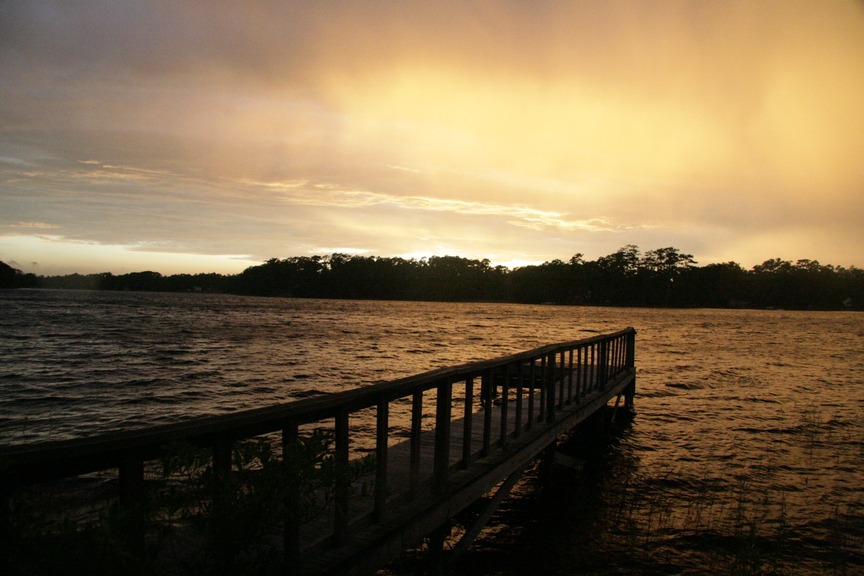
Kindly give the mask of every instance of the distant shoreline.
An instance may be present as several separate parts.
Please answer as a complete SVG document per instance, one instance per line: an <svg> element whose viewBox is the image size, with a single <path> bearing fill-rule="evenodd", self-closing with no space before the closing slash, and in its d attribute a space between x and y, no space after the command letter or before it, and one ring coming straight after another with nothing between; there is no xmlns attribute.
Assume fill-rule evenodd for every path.
<svg viewBox="0 0 864 576"><path fill-rule="evenodd" d="M864 269L827 266L811 260L786 261L774 258L747 270L734 262L697 266L691 256L671 247L642 252L630 244L614 253L590 262L577 253L567 261L558 260L510 269L481 260L450 256L435 256L419 260L338 254L269 260L233 276L211 273L163 275L149 270L118 275L109 272L55 276L28 275L0 261L0 288L37 288L124 291L215 293L243 295L333 299L453 302L495 302L569 305L688 308L820 310L864 310Z"/></svg>

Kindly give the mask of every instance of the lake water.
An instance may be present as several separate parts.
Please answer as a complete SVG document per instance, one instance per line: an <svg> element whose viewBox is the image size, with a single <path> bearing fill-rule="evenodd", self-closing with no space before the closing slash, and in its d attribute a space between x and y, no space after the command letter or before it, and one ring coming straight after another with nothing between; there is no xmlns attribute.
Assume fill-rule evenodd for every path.
<svg viewBox="0 0 864 576"><path fill-rule="evenodd" d="M637 329L637 418L615 433L597 454L576 453L587 462L581 474L562 473L550 487L541 489L535 475L529 474L473 547L453 568L455 573L516 574L541 571L552 574L864 574L864 315L859 313L728 310L679 310L437 303L264 299L201 294L163 294L20 290L0 292L0 443L8 444L77 437L265 405L360 386L469 361L501 356L549 343L571 340L632 326ZM410 574L411 564L393 569Z"/></svg>

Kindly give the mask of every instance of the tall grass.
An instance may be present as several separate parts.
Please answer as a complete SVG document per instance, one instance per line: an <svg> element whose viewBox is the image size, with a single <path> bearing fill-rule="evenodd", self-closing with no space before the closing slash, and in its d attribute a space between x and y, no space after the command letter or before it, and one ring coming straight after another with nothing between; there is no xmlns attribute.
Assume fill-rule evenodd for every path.
<svg viewBox="0 0 864 576"><path fill-rule="evenodd" d="M741 576L826 575L841 576L864 573L864 504L849 478L860 477L864 431L863 422L824 413L823 409L796 406L789 409L777 432L783 448L773 451L767 446L743 449L741 459L732 453L725 470L715 463L710 474L699 461L681 463L665 462L634 449L630 429L618 430L599 444L582 445L577 434L564 449L587 461L583 472L559 471L551 487L535 479L517 496L525 502L511 504L514 514L504 510L474 548L455 568L459 574L470 574L480 566L499 574L519 574L521 554L508 554L507 548L533 547L523 555L532 558L531 571L580 575L715 574ZM833 491L824 485L838 473L846 482ZM808 461L789 465L798 457ZM495 559L503 551L506 559Z"/></svg>
<svg viewBox="0 0 864 576"><path fill-rule="evenodd" d="M605 521L591 523L594 530L602 529L601 546L605 554L625 554L644 565L674 567L686 573L708 572L738 576L800 574L851 574L864 568L864 505L856 497L834 505L831 513L823 518L813 518L807 479L797 479L802 487L783 488L788 484L788 466L778 466L768 460L743 467L727 478L700 478L698 466L677 465L664 470L644 468L636 461L624 459L615 462L602 476L589 481L603 483L601 494L610 513ZM819 409L807 408L799 411L799 421L789 425L797 444L807 451L812 468L846 466L861 462L862 429L861 425L827 417ZM807 517L797 516L807 506Z"/></svg>

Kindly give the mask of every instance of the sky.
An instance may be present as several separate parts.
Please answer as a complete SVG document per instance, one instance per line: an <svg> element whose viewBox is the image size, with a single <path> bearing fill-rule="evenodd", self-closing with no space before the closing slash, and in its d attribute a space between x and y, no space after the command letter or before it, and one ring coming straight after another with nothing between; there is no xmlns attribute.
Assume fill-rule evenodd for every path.
<svg viewBox="0 0 864 576"><path fill-rule="evenodd" d="M268 259L340 253L412 258L447 254L513 267L583 254L590 261L633 243L644 251L670 246L692 255L699 265L735 260L747 268L771 258L817 260L824 264L864 267L864 3L859 0L393 1L0 0L0 260L36 275L154 270L166 274L207 272L234 274Z"/></svg>

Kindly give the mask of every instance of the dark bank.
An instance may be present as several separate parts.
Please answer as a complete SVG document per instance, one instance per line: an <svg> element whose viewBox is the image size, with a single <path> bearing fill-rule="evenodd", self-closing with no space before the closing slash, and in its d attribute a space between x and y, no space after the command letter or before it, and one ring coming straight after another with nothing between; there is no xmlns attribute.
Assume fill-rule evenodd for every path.
<svg viewBox="0 0 864 576"><path fill-rule="evenodd" d="M183 274L166 276L150 271L116 275L110 273L41 277L24 273L0 262L0 287L187 292L209 292L265 296L354 299L444 301L474 301L586 305L746 308L771 308L829 310L864 309L864 270L823 264L804 258L795 262L774 258L747 270L735 261L698 266L691 256L672 246L641 252L637 246L627 245L614 253L589 262L579 253L564 261L558 259L535 265L512 268L491 265L488 259L477 260L454 256L435 256L417 259L339 254L271 259L236 275L204 274Z"/></svg>

